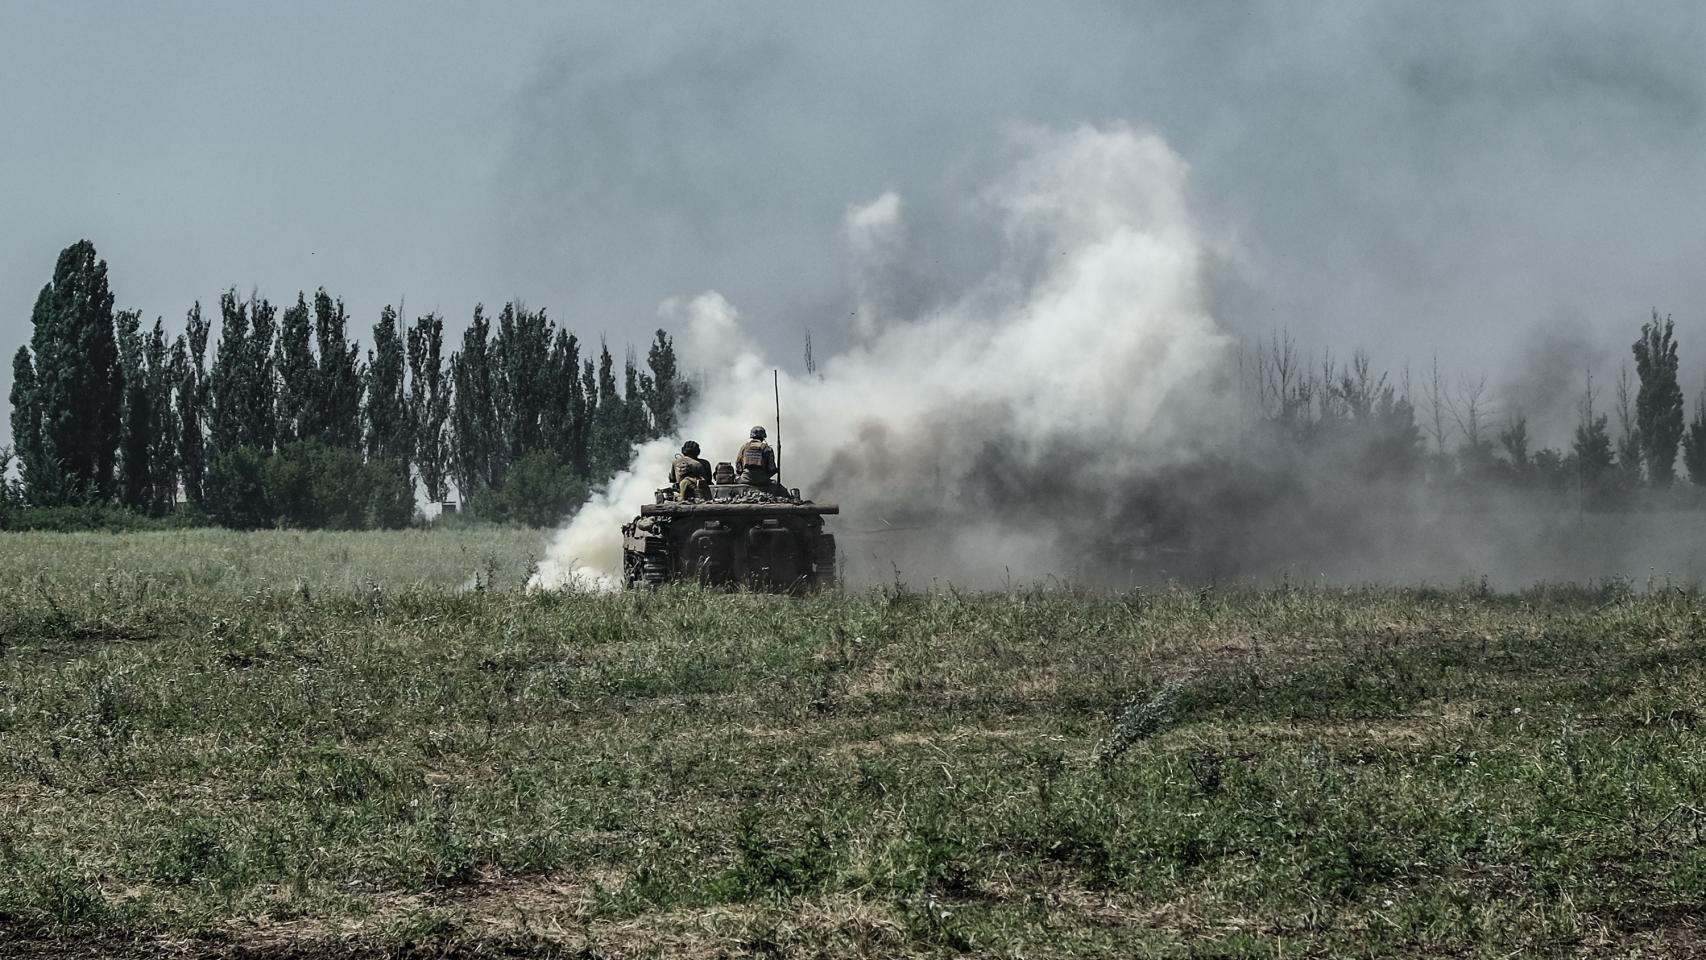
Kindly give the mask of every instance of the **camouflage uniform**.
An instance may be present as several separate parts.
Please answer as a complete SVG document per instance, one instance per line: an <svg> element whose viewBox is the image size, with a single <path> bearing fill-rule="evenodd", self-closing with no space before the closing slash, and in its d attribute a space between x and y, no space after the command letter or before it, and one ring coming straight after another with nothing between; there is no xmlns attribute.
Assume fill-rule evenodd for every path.
<svg viewBox="0 0 1706 960"><path fill-rule="evenodd" d="M708 461L682 453L676 456L670 470L670 482L677 487L680 500L690 500L708 494L708 488L712 481L712 471Z"/></svg>
<svg viewBox="0 0 1706 960"><path fill-rule="evenodd" d="M776 471L776 462L774 450L767 442L759 439L751 439L741 446L734 460L739 482L756 486L766 485L774 478Z"/></svg>

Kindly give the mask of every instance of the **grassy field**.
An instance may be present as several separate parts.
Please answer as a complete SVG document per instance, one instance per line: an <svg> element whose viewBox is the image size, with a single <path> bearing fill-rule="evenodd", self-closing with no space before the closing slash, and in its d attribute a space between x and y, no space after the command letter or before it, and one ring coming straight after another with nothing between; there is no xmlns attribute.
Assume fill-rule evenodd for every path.
<svg viewBox="0 0 1706 960"><path fill-rule="evenodd" d="M395 591L409 588L446 591L490 584L505 588L524 583L535 562L544 555L546 534L533 529L474 526L454 531L417 530L363 533L276 531L241 533L211 529L129 533L0 533L0 588L6 597L41 587L79 595L93 590L135 601L137 590L163 591L181 601L259 593Z"/></svg>
<svg viewBox="0 0 1706 960"><path fill-rule="evenodd" d="M922 594L901 589L799 599L676 591L612 597L528 595L520 589L538 534L467 531L441 534L0 536L0 955L368 956L1486 956L1678 956L1706 954L1706 741L1699 729L1706 676L1705 598L1675 590L1557 589L1504 597L1479 590Z"/></svg>

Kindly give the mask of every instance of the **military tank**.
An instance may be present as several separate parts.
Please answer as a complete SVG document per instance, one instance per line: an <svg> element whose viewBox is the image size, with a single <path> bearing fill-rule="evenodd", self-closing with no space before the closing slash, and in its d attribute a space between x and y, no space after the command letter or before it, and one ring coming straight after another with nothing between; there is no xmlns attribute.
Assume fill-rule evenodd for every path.
<svg viewBox="0 0 1706 960"><path fill-rule="evenodd" d="M833 587L837 581L837 556L834 536L824 531L824 516L839 514L839 505L803 500L798 488L714 481L700 498L683 500L671 486L657 490L656 503L643 505L637 518L623 526L625 585L630 588L654 587L668 582L683 581L777 593L805 592ZM730 465L719 463L716 470L717 479L728 479Z"/></svg>

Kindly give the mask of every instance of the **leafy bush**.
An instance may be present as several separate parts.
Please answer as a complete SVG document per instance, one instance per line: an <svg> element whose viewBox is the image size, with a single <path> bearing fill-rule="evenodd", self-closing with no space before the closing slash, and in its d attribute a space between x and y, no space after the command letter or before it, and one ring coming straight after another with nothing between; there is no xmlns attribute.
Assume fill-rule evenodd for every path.
<svg viewBox="0 0 1706 960"><path fill-rule="evenodd" d="M312 441L292 443L266 460L263 469L263 485L275 524L302 529L357 529L363 524L362 462L353 453L328 447Z"/></svg>
<svg viewBox="0 0 1706 960"><path fill-rule="evenodd" d="M401 529L409 526L416 519L416 505L414 484L407 463L372 461L364 466L369 479L366 509L366 528L371 529Z"/></svg>
<svg viewBox="0 0 1706 960"><path fill-rule="evenodd" d="M276 513L269 501L265 475L267 454L251 447L239 447L220 454L213 459L208 468L205 483L206 508L210 516L222 526L235 529L255 529L273 526Z"/></svg>
<svg viewBox="0 0 1706 960"><path fill-rule="evenodd" d="M237 448L214 459L207 477L207 505L210 514L223 526L244 529L281 526L303 529L359 530L377 527L396 528L407 526L414 514L414 487L406 471L389 462L364 462L357 452L312 441L300 441L271 456L250 448Z"/></svg>
<svg viewBox="0 0 1706 960"><path fill-rule="evenodd" d="M586 499L589 493L588 487L553 455L547 452L534 452L523 457L512 466L502 487L475 504L478 515L488 519L513 522L535 527L555 526L575 511Z"/></svg>
<svg viewBox="0 0 1706 960"><path fill-rule="evenodd" d="M153 518L125 508L111 505L98 505L43 507L26 507L0 503L0 530L16 531L65 532L89 531L122 532L179 528L184 524L165 518Z"/></svg>
<svg viewBox="0 0 1706 960"><path fill-rule="evenodd" d="M0 447L0 531L74 532L79 531L122 532L141 530L180 529L208 526L213 521L199 510L186 506L160 517L153 517L115 505L94 503L48 507L26 505L21 484L9 474L15 458L9 447Z"/></svg>

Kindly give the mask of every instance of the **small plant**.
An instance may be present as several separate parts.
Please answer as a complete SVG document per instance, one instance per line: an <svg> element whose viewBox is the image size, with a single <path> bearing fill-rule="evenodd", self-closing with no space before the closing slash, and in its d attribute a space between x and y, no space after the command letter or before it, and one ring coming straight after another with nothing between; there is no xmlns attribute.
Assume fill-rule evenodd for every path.
<svg viewBox="0 0 1706 960"><path fill-rule="evenodd" d="M1223 758L1214 750L1200 750L1192 753L1188 762L1193 779L1204 796L1215 796L1221 791Z"/></svg>
<svg viewBox="0 0 1706 960"><path fill-rule="evenodd" d="M791 844L780 838L768 835L763 828L764 818L758 809L748 807L737 817L735 842L738 858L736 863L715 886L726 899L747 900L768 896L785 899L808 893L819 888L835 874L836 855L828 838L818 825L812 824L798 844Z"/></svg>
<svg viewBox="0 0 1706 960"><path fill-rule="evenodd" d="M59 863L26 879L26 894L32 902L33 912L39 920L52 927L63 928L91 926L106 920L111 911L108 901L97 885L87 876L67 863Z"/></svg>
<svg viewBox="0 0 1706 960"><path fill-rule="evenodd" d="M158 846L152 867L152 874L161 881L182 885L210 878L227 870L229 857L216 827L199 820L189 820L184 822Z"/></svg>
<svg viewBox="0 0 1706 960"><path fill-rule="evenodd" d="M1169 684L1147 699L1139 693L1126 701L1110 732L1097 743L1093 756L1097 770L1106 775L1111 769L1113 764L1136 743L1152 736L1172 721L1179 700L1180 687L1176 684Z"/></svg>
<svg viewBox="0 0 1706 960"><path fill-rule="evenodd" d="M90 736L104 753L122 753L136 734L133 712L124 700L118 680L113 674L102 674L94 679L86 689L87 704L84 716L84 724Z"/></svg>

